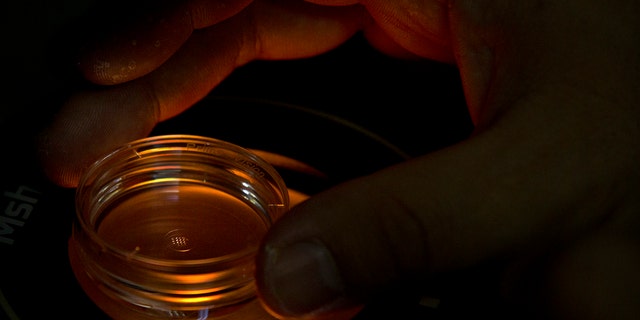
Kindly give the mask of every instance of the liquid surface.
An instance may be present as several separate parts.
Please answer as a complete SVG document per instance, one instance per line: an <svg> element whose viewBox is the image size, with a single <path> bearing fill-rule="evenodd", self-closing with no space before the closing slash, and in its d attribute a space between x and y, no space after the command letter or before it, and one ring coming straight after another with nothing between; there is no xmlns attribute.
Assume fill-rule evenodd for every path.
<svg viewBox="0 0 640 320"><path fill-rule="evenodd" d="M221 256L240 251L248 247L256 247L266 232L268 226L261 219L258 213L245 203L230 195L220 191L202 186L179 185L153 188L130 197L112 207L109 213L101 222L97 230L99 236L112 245L133 255L142 255L154 258L179 260L202 259Z"/></svg>

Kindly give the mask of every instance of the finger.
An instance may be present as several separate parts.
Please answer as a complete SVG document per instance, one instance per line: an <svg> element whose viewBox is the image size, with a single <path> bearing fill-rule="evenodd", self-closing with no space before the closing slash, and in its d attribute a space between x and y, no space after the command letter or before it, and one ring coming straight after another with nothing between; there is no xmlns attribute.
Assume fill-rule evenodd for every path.
<svg viewBox="0 0 640 320"><path fill-rule="evenodd" d="M292 59L312 56L331 50L353 36L367 21L367 17L362 8L356 6L343 8L321 7L293 0L273 2L258 1L233 18L197 32L169 61L143 80L152 88L158 103L158 121L166 120L180 113L203 97L237 67L256 59Z"/></svg>
<svg viewBox="0 0 640 320"><path fill-rule="evenodd" d="M271 228L258 259L258 281L261 298L272 312L287 317L326 314L378 296L389 294L393 288L416 289L441 274L478 265L497 257L513 259L522 254L548 249L552 243L560 243L593 227L624 201L612 192L620 181L611 181L614 172L622 162L613 155L604 155L596 151L611 135L598 133L582 141L574 141L574 130L584 126L565 122L592 121L574 114L555 123L547 123L548 115L560 116L555 107L533 99L522 104L486 131L461 144L347 183L314 197L294 208ZM602 170L602 161L617 164ZM539 118L530 112L543 110L545 114ZM548 101L563 101L556 96ZM577 135L583 137L589 136L586 131ZM545 126L545 130L537 130L536 126Z"/></svg>
<svg viewBox="0 0 640 320"><path fill-rule="evenodd" d="M313 3L322 5L333 6L341 6L357 4L361 1L358 0L304 0L311 3Z"/></svg>
<svg viewBox="0 0 640 320"><path fill-rule="evenodd" d="M214 25L236 14L250 4L251 0L231 0L219 1L191 0L193 1L173 3L168 1L143 5L131 14L127 22L122 23L122 12L130 11L126 3L126 10L110 10L100 16L97 23L103 24L104 35L100 36L93 34L89 43L85 46L79 61L79 67L85 78L98 84L114 84L126 82L149 73L163 63L180 48L194 30ZM387 53L401 57L411 57L415 55L441 61L452 62L453 58L450 42L447 9L441 1L403 1L390 3L385 1L373 0L361 2L377 23L371 24L366 36L378 48ZM359 2L350 0L312 0L317 4L333 6L349 6ZM322 14L323 9L317 6L301 16L288 16L299 23L301 17L314 20L313 14ZM301 7L299 3L288 1L284 6ZM118 21L117 27L111 27L114 21Z"/></svg>
<svg viewBox="0 0 640 320"><path fill-rule="evenodd" d="M419 1L409 0L392 1L378 0L361 0L363 5L386 35L401 47L418 56L449 63L454 62L454 58L451 41L448 5L446 1L423 0Z"/></svg>
<svg viewBox="0 0 640 320"><path fill-rule="evenodd" d="M333 6L341 6L359 3L364 6L376 22L365 30L367 37L376 48L385 53L402 58L412 58L421 57L449 63L455 62L451 44L448 5L446 1L423 0L419 1L411 0L390 1L382 0L305 0L317 4Z"/></svg>
<svg viewBox="0 0 640 320"><path fill-rule="evenodd" d="M372 24L363 30L363 34L371 46L383 53L392 57L407 60L419 60L423 58L400 45L395 41L377 24ZM431 46L432 48L436 48L438 46ZM443 56L438 54L434 56Z"/></svg>
<svg viewBox="0 0 640 320"><path fill-rule="evenodd" d="M146 136L157 122L173 117L196 103L238 66L254 59L281 59L311 56L331 49L345 41L361 28L365 15L361 7L338 8L321 7L296 1L279 2L258 2L232 18L194 33L178 52L156 70L146 76L120 85L77 94L68 101L51 125L42 132L39 146L44 170L53 181L63 186L75 186L82 171L99 156L119 145ZM317 35L309 38L309 34Z"/></svg>
<svg viewBox="0 0 640 320"><path fill-rule="evenodd" d="M56 116L53 122L39 133L36 141L41 164L45 174L55 183L64 187L75 187L80 177L81 172L91 163L115 148L125 143L148 135L151 130L156 123L157 115L157 110L152 93L140 83L131 83L124 87L113 88L79 93L71 97Z"/></svg>
<svg viewBox="0 0 640 320"><path fill-rule="evenodd" d="M640 297L640 276L637 271L640 267L640 243L637 230L633 226L637 226L637 221L626 222L622 227L618 226L605 231L599 232L585 240L573 245L560 254L559 258L553 263L547 285L549 290L545 301L553 301L548 307L557 319L600 319L604 318L627 319L636 319L640 313L640 306L637 302L637 297ZM637 210L630 215L637 216Z"/></svg>
<svg viewBox="0 0 640 320"><path fill-rule="evenodd" d="M194 0L190 1L142 1L133 6L129 3L112 2L107 5L102 5L91 23L100 31L91 33L89 41L83 47L78 64L79 68L86 79L95 83L108 85L126 82L149 73L167 60L185 43L194 30L216 24L236 14L247 6L252 0L229 0L215 1Z"/></svg>

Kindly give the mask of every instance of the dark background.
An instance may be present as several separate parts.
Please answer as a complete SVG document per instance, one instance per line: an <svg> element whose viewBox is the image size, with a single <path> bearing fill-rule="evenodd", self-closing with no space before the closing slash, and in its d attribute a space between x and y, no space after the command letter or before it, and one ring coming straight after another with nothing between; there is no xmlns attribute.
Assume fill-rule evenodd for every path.
<svg viewBox="0 0 640 320"><path fill-rule="evenodd" d="M465 138L472 128L467 112L457 71L454 66L428 61L402 61L389 58L371 49L359 34L332 52L313 58L290 61L256 61L237 70L205 99L189 111L159 126L154 133L187 133L208 135L251 147L256 147L292 156L322 169L337 182L368 173L411 157L431 152ZM58 66L52 65L72 37L60 37L61 33L68 32L69 22L84 13L91 1L39 1L4 2L2 25L4 82L0 122L3 140L4 169L0 174L3 195L0 209L19 204L20 200L10 196L22 186L33 200L26 215L20 216L21 225L12 225L11 244L0 242L0 318L32 320L49 317L96 319L100 314L76 284L67 262L66 245L73 217L73 190L55 187L41 175L33 154L31 139L40 126L48 121L59 105L67 75ZM359 317L368 319L391 314L400 319L414 319L437 315L434 310L418 306L416 301L395 293L396 301L385 296L385 303L369 306Z"/></svg>

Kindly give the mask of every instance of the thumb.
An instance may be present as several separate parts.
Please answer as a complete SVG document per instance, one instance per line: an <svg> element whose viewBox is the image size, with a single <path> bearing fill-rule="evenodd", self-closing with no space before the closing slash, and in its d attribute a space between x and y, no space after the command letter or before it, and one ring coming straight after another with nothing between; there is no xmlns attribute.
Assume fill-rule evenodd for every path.
<svg viewBox="0 0 640 320"><path fill-rule="evenodd" d="M463 227L442 214L454 210L461 212L472 202L468 198L466 205L459 201L465 197L462 188L469 182L459 180L467 174L434 164L445 160L430 156L346 183L317 195L295 207L273 226L258 257L258 286L261 298L268 309L280 317L307 315L318 316L352 307L358 301L365 301L384 288L425 277L427 273L467 264L478 259L479 252L472 249L473 243L464 243L460 232L452 229ZM438 171L433 173L427 169L436 167Z"/></svg>
<svg viewBox="0 0 640 320"><path fill-rule="evenodd" d="M448 246L455 244L463 246L452 229L451 221L441 215L444 209L453 209L454 202L460 208L460 202L450 196L459 193L452 189L464 184L451 175L447 182L437 190L425 190L428 185L440 185L434 182L435 176L445 177L444 169L439 167L439 174L432 174L426 171L425 164L436 161L435 157L429 157L380 172L374 175L349 182L313 197L294 208L281 220L276 223L266 239L264 249L258 260L259 273L257 277L263 302L275 313L281 316L297 316L310 313L314 315L350 307L357 302L366 300L385 288L400 283L425 277L427 272L450 267L455 264L463 264L460 257L451 257ZM419 214L418 206L429 208L428 214ZM471 249L463 249L470 251L464 259L473 260ZM412 190L424 190L418 195ZM458 172L456 176L464 176Z"/></svg>
<svg viewBox="0 0 640 320"><path fill-rule="evenodd" d="M314 196L294 208L272 227L257 258L257 281L260 298L267 308L280 317L321 316L369 300L399 286L409 289L431 279L436 275L477 266L493 258L506 258L539 250L564 236L573 235L595 223L597 212L590 209L602 206L575 199L594 185L593 175L584 174L592 164L586 160L577 165L562 159L563 152L551 152L568 146L553 140L559 136L539 129L536 135L526 131L503 131L512 124L504 124L454 146L343 184ZM575 207L577 203L586 203L585 207Z"/></svg>

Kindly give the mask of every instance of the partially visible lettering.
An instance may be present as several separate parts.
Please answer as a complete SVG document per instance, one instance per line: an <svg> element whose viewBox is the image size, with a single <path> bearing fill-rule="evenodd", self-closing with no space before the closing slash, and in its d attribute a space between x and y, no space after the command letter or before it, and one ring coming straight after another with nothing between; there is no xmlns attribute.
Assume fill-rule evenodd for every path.
<svg viewBox="0 0 640 320"><path fill-rule="evenodd" d="M265 174L261 168L260 166L259 166L255 163L245 159L236 159L237 162L242 164L249 168L258 174L258 176L263 177Z"/></svg>
<svg viewBox="0 0 640 320"><path fill-rule="evenodd" d="M23 227L36 206L34 206L38 201L38 197L41 193L36 190L23 185L20 185L15 192L5 191L3 194L9 201L2 215L0 215L0 243L4 243L10 245L14 243L14 238L13 238L16 227Z"/></svg>

